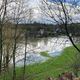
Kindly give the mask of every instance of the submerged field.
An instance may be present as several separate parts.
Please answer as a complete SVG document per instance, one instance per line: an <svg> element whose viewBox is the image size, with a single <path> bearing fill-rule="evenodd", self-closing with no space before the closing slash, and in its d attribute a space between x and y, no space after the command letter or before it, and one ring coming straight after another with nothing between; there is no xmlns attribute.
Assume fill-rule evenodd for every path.
<svg viewBox="0 0 80 80"><path fill-rule="evenodd" d="M65 48L60 56L54 57L50 57L50 59L49 59L45 62L31 65L27 66L26 67L26 75L25 76L26 80L46 80L48 76L49 77L58 77L59 74L66 71L73 71L73 67L72 66L76 59L76 56L78 53L75 48L71 46L72 47L69 47ZM17 76L17 77L21 77L21 76L23 73L23 68L22 67L18 67L16 68ZM13 76L9 73L4 77L7 77L6 80L11 80L10 77ZM42 55L47 56L49 56L45 53ZM20 78L18 79L16 80L23 80ZM5 79L2 79L2 76L0 80L3 80Z"/></svg>

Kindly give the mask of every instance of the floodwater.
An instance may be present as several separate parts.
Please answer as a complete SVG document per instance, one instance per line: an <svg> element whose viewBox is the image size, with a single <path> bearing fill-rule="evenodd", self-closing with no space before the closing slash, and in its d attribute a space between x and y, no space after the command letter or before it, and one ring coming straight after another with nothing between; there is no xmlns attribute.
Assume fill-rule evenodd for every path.
<svg viewBox="0 0 80 80"><path fill-rule="evenodd" d="M63 36L59 36L61 37L52 37L54 38L50 37L46 38L33 39L29 39L27 42L27 46L26 50L27 48L26 53L26 65L33 64L34 63L38 63L46 61L48 58L49 60L49 57L45 57L39 54L40 52L47 51L49 55L49 56L56 57L54 56L59 56L64 48L72 45L68 38L69 37ZM16 61L16 65L19 66L21 65L22 66L24 62L24 57L25 49L25 45L23 44L19 44L19 46L17 50Z"/></svg>

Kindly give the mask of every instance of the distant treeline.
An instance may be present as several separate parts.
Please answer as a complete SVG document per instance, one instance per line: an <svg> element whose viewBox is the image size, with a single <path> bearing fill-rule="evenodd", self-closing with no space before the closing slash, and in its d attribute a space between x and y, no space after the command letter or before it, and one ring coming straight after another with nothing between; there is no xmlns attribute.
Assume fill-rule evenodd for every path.
<svg viewBox="0 0 80 80"><path fill-rule="evenodd" d="M34 23L32 24L19 24L18 27L24 31L25 29L26 31L26 35L29 37L52 37L62 35L66 35L66 33L65 28L63 24L59 25L47 24ZM72 23L74 24L69 24L68 26L68 30L71 35L76 36L80 36L80 24L78 23Z"/></svg>

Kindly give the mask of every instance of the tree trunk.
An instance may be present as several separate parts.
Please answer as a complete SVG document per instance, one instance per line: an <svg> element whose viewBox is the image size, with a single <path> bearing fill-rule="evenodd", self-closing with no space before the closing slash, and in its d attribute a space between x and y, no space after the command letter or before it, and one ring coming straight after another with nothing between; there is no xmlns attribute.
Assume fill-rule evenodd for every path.
<svg viewBox="0 0 80 80"><path fill-rule="evenodd" d="M16 49L17 39L17 35L16 37L17 33L17 25L19 24L16 24L15 27L14 39L14 43L13 54L13 80L17 79L16 78L16 74L15 65L15 59Z"/></svg>
<svg viewBox="0 0 80 80"><path fill-rule="evenodd" d="M2 24L0 27L0 73L1 75L2 67ZM0 24L1 24L1 23L0 22Z"/></svg>
<svg viewBox="0 0 80 80"><path fill-rule="evenodd" d="M24 63L23 74L23 80L25 80L25 76L26 64L26 57L27 51L26 53L27 45L27 35L25 33L25 52L24 59Z"/></svg>

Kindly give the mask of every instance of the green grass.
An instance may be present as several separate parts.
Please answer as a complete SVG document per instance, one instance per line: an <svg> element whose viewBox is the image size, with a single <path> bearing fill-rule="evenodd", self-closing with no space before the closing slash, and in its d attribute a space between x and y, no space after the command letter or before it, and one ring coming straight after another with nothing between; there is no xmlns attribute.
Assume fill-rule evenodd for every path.
<svg viewBox="0 0 80 80"><path fill-rule="evenodd" d="M76 53L78 53L74 47L68 47L64 49L61 55L57 57L52 57L54 58L50 57L50 60L49 58L46 62L34 64L32 65L26 66L26 75L27 79L25 80L46 80L46 78L50 76L54 77L58 77L59 74L66 71L71 71L74 69L71 67L74 62ZM22 73L23 69L21 67L17 67L16 69L17 75L18 76L22 75ZM40 53L44 56L45 56L49 57L50 56L46 53L44 52ZM0 80L3 80L2 77ZM11 79L7 79L5 80L9 80Z"/></svg>
<svg viewBox="0 0 80 80"><path fill-rule="evenodd" d="M43 51L39 53L41 54L39 55L41 55L45 57L52 57L50 56L49 56L48 51Z"/></svg>
<svg viewBox="0 0 80 80"><path fill-rule="evenodd" d="M73 61L75 54L75 49L71 47L68 48L67 48L63 51L62 55L54 58L52 58L47 61L43 63L33 65L29 66L27 66L26 70L27 68L27 74L28 74L30 79L28 80L45 80L46 78L46 77L50 76L57 77L61 72L68 71L72 70L71 67L70 67L73 62Z"/></svg>

